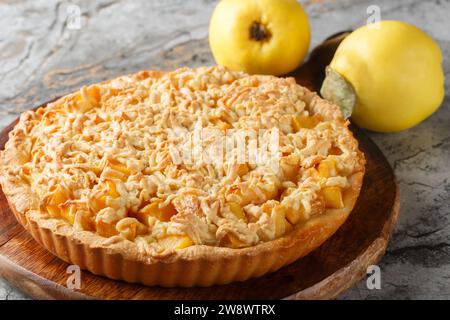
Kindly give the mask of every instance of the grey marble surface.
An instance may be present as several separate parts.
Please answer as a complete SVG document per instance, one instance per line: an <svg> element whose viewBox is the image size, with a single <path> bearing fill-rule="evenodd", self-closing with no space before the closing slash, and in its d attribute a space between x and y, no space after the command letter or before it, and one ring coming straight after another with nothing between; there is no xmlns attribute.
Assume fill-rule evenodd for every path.
<svg viewBox="0 0 450 320"><path fill-rule="evenodd" d="M216 1L209 0L73 1L15 1L1 0L0 6L0 127L5 126L22 111L78 88L82 85L143 69L172 69L179 66L194 66L214 64L207 42L208 21ZM387 252L381 263L381 290L368 290L365 279L342 295L339 299L450 299L450 293L450 160L450 87L446 81L446 98L441 108L431 117L415 128L396 134L370 134L394 168L401 188L401 213L398 225ZM368 5L380 6L382 19L400 19L421 27L438 41L443 51L445 72L448 78L450 67L450 23L448 16L450 1L388 0L312 0L303 2L311 20L314 45L337 31L358 27L366 22ZM28 298L0 279L0 299L17 299ZM77 4L81 11L81 28L77 30L67 18L71 4Z"/></svg>

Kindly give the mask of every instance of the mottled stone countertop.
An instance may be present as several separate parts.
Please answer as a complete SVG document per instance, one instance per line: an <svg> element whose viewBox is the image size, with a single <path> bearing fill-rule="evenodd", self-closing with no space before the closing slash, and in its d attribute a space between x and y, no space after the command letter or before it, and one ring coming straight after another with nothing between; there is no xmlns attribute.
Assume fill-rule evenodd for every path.
<svg viewBox="0 0 450 320"><path fill-rule="evenodd" d="M209 0L71 1L4 1L0 2L0 127L4 126L25 110L87 84L143 69L172 69L179 66L197 66L214 64L207 41L208 20L216 1ZM341 296L340 299L450 299L450 118L449 81L445 87L446 95L444 103L435 114L415 128L396 134L369 134L384 153L395 170L401 190L401 214L394 236L381 263L381 290L368 290L365 279ZM327 0L303 0L312 22L313 46L335 32L354 28L365 23L368 17L367 8L374 4L380 7L382 19L398 19L413 23L427 31L438 41L443 51L445 72L448 78L450 67L449 0L424 1L420 0ZM19 299L27 297L0 279L0 299ZM77 10L69 4L77 4L81 12L80 30L72 27L78 22L67 18Z"/></svg>

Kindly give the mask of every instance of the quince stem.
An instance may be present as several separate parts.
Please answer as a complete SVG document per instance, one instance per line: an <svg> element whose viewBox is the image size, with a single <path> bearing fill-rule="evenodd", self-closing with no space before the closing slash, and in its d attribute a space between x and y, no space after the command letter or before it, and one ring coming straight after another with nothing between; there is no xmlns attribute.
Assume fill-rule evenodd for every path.
<svg viewBox="0 0 450 320"><path fill-rule="evenodd" d="M330 101L339 106L344 117L346 119L350 117L353 111L354 107L356 103L356 95L355 91L353 87L346 79L333 69L329 65L326 68L326 75L319 93L323 96L322 97Z"/></svg>

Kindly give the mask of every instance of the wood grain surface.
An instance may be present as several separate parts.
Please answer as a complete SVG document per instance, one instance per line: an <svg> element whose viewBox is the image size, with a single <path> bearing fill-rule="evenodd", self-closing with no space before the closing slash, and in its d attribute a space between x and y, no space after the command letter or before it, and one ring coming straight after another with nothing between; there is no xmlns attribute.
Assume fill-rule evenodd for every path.
<svg viewBox="0 0 450 320"><path fill-rule="evenodd" d="M54 256L38 245L32 238L16 221L9 209L4 194L0 192L0 274L16 287L33 297L43 299L55 298L60 299L253 299L327 299L335 297L361 279L366 273L368 266L377 263L384 253L398 217L399 209L399 193L393 170L380 150L362 130L351 127L367 159L366 172L360 196L352 213L343 226L327 241L311 254L276 272L262 277L228 285L205 288L171 288L149 287L110 280L82 270L81 286L79 290L68 289L67 284L70 275L67 271L68 264ZM312 53L309 62L292 75L302 84L317 91L323 75L323 68L329 61L330 54L342 38L338 36L330 39ZM13 123L0 133L0 149L4 147L9 130L13 127Z"/></svg>

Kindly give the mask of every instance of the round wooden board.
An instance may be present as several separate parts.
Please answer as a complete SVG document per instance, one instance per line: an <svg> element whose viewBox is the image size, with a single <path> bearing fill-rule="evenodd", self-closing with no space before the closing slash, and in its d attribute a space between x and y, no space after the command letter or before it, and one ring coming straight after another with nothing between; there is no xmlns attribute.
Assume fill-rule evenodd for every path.
<svg viewBox="0 0 450 320"><path fill-rule="evenodd" d="M361 193L353 211L343 226L327 241L312 253L272 274L242 282L206 288L172 288L150 287L111 280L82 271L80 290L67 289L67 283L71 274L67 273L68 264L54 256L36 243L30 235L18 224L9 208L3 192L0 192L0 275L12 284L32 297L42 299L234 299L329 299L335 297L364 277L368 266L377 263L383 255L399 214L399 191L393 171L386 159L379 149L361 129L351 127L367 159L366 172ZM322 81L324 66L328 64L338 43L343 39L339 36L331 38L314 50L308 62L296 72L292 74L298 82L316 91L318 86ZM0 148L3 149L14 122L0 133Z"/></svg>

